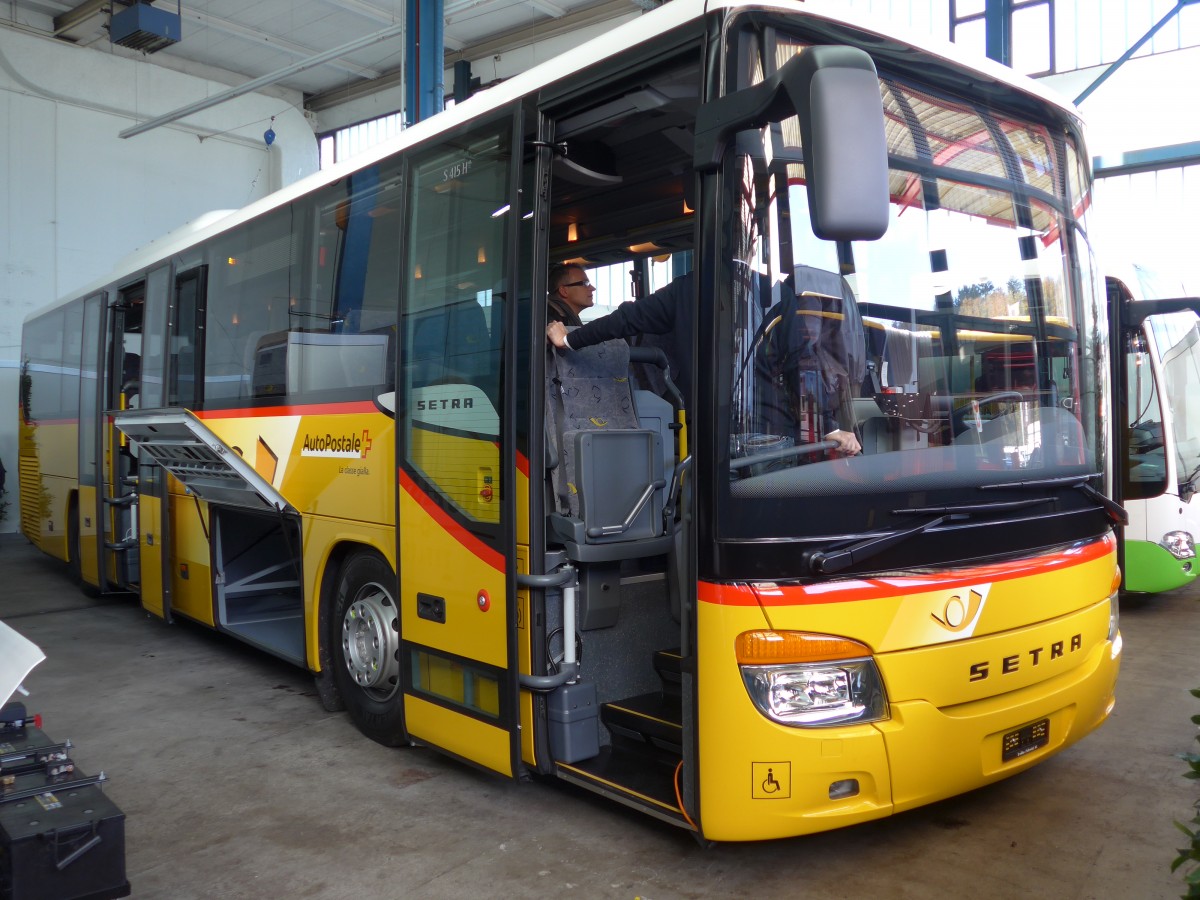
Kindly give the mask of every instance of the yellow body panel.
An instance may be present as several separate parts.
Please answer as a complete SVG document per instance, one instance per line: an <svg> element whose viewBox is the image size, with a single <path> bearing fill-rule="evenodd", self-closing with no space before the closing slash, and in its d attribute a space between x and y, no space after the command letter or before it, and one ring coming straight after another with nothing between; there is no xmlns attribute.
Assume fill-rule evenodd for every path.
<svg viewBox="0 0 1200 900"><path fill-rule="evenodd" d="M406 722L409 731L415 735L434 734L439 736L438 746L464 759L474 762L505 775L511 775L509 755L509 734L507 730L466 716L411 695L404 697Z"/></svg>
<svg viewBox="0 0 1200 900"><path fill-rule="evenodd" d="M79 485L77 501L79 513L80 541L81 545L80 569L83 580L96 586L99 582L99 561L97 536L98 530L95 513L97 500L97 489L92 486Z"/></svg>
<svg viewBox="0 0 1200 900"><path fill-rule="evenodd" d="M507 667L507 645L503 572L453 535L403 488L400 492L400 516L402 531L400 570L402 574L401 592L402 632L406 640L502 668ZM436 622L416 616L417 592L445 599L445 622ZM491 600L486 610L480 602L481 594Z"/></svg>
<svg viewBox="0 0 1200 900"><path fill-rule="evenodd" d="M320 671L319 654L319 611L321 585L331 558L340 549L373 549L385 559L392 571L396 572L395 549L395 530L391 523L369 523L304 515L302 522L305 627L307 666L314 672Z"/></svg>
<svg viewBox="0 0 1200 900"><path fill-rule="evenodd" d="M697 625L700 645L706 650L698 656L701 707L699 717L700 815L705 837L716 840L751 840L803 834L884 816L891 812L889 769L883 736L869 724L835 729L796 729L768 721L753 705L742 682L734 656L734 638L742 632L767 626L760 608L699 603ZM859 796L837 801L828 800L828 784L844 778L858 778L862 787Z"/></svg>
<svg viewBox="0 0 1200 900"><path fill-rule="evenodd" d="M203 416L204 425L245 459L301 513L375 523L392 523L394 515L390 486L394 480L394 420L378 411L335 414L252 416L223 416L218 410Z"/></svg>
<svg viewBox="0 0 1200 900"><path fill-rule="evenodd" d="M211 530L211 515L208 504L182 492L182 486L172 478L169 482L168 502L172 543L170 558L170 580L172 595L172 611L211 627L215 625L211 584L211 554L206 529Z"/></svg>
<svg viewBox="0 0 1200 900"><path fill-rule="evenodd" d="M74 422L53 422L33 425L22 424L19 431L19 479L22 486L20 504L21 527L27 538L42 551L64 561L68 559L68 513L71 496L76 489L78 464L78 429ZM10 491L15 493L15 484L10 480ZM18 511L10 508L10 516Z"/></svg>
<svg viewBox="0 0 1200 900"><path fill-rule="evenodd" d="M142 607L160 618L164 616L163 589L164 583L162 517L162 503L158 498L144 495L139 500L139 531L140 595Z"/></svg>
<svg viewBox="0 0 1200 900"><path fill-rule="evenodd" d="M516 628L517 632L518 672L529 674L532 669L532 650L530 622L531 608L531 595L529 589L519 588L517 594ZM530 766L537 766L537 757L534 738L534 692L522 689L519 696L519 712L521 728L521 756L523 761ZM528 561L529 553L527 545L522 545L517 548L516 556L518 572L525 573L529 571ZM522 475L521 482L527 481Z"/></svg>
<svg viewBox="0 0 1200 900"><path fill-rule="evenodd" d="M955 795L1024 770L1096 729L1112 710L1120 649L1108 640L1109 600L1115 569L1113 542L1105 541L1073 563L1070 550L1006 568L1003 580L987 567L942 578L951 588L922 590L939 576L828 584L828 592L846 591L840 599L821 598L819 588L797 601L798 591L771 585L726 588L721 601L698 603L699 677L700 814L705 837L717 840L764 839L791 836L853 824ZM764 627L835 634L872 646L889 701L890 718L876 723L804 728L781 725L760 714L744 686L734 652L736 635ZM1007 733L1048 718L1049 743L1005 763L1000 743ZM858 793L831 801L832 784L856 778ZM942 620L931 633L924 622L933 614ZM971 598L972 586L984 599Z"/></svg>

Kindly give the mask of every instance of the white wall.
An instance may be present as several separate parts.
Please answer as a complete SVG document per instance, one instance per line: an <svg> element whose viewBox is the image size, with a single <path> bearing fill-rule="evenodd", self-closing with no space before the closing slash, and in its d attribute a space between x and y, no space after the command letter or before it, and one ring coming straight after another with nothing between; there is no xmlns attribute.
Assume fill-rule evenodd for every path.
<svg viewBox="0 0 1200 900"><path fill-rule="evenodd" d="M1200 165L1097 179L1095 192L1093 245L1103 266L1108 259L1119 265L1135 261L1186 282L1192 291L1200 291L1200 224L1195 211L1200 205ZM1200 141L1200 120L1196 115L1196 74L1200 69L1200 48L1189 48L1129 60L1079 105L1087 126L1089 154L1108 165L1120 161L1123 154ZM1104 65L1043 79L1069 98L1077 97L1107 69Z"/></svg>
<svg viewBox="0 0 1200 900"><path fill-rule="evenodd" d="M99 50L78 47L0 27L0 457L8 473L8 513L0 531L15 531L17 519L17 391L21 323L28 313L104 275L122 256L211 209L240 207L318 169L315 136L299 106L302 97L248 95L129 139L118 138L120 130L228 89L226 85ZM278 136L269 151L262 136L269 125Z"/></svg>

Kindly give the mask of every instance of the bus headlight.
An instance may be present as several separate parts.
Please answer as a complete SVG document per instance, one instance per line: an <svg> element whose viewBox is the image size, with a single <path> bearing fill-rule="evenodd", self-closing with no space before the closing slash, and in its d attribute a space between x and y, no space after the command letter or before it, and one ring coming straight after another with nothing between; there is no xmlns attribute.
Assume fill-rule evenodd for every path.
<svg viewBox="0 0 1200 900"><path fill-rule="evenodd" d="M1178 559L1190 559L1195 557L1195 544L1193 536L1185 531L1177 530L1166 533L1160 541L1160 545Z"/></svg>
<svg viewBox="0 0 1200 900"><path fill-rule="evenodd" d="M762 714L779 723L792 726L816 726L871 722L888 718L888 704L879 671L867 647L859 642L833 636L793 632L758 631L741 634L737 642L738 661L743 680L751 699Z"/></svg>

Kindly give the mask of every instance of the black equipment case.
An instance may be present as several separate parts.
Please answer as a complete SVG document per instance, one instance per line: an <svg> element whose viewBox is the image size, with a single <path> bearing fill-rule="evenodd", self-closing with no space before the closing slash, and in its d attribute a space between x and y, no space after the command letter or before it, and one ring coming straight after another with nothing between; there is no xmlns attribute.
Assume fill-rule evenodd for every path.
<svg viewBox="0 0 1200 900"><path fill-rule="evenodd" d="M125 874L124 813L100 790L105 775L87 776L77 772L67 753L72 744L56 744L34 725L23 722L19 727L0 722L0 900L106 900L128 896L131 890Z"/></svg>

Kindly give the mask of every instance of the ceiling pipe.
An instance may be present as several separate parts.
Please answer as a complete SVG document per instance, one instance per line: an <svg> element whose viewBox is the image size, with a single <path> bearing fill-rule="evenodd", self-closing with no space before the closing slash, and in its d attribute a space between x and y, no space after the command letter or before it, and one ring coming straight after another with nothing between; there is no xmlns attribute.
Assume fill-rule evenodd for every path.
<svg viewBox="0 0 1200 900"><path fill-rule="evenodd" d="M119 138L129 138L248 93L329 61L404 33L406 25L402 23L392 26L263 76L241 85L149 120L120 132Z"/></svg>

